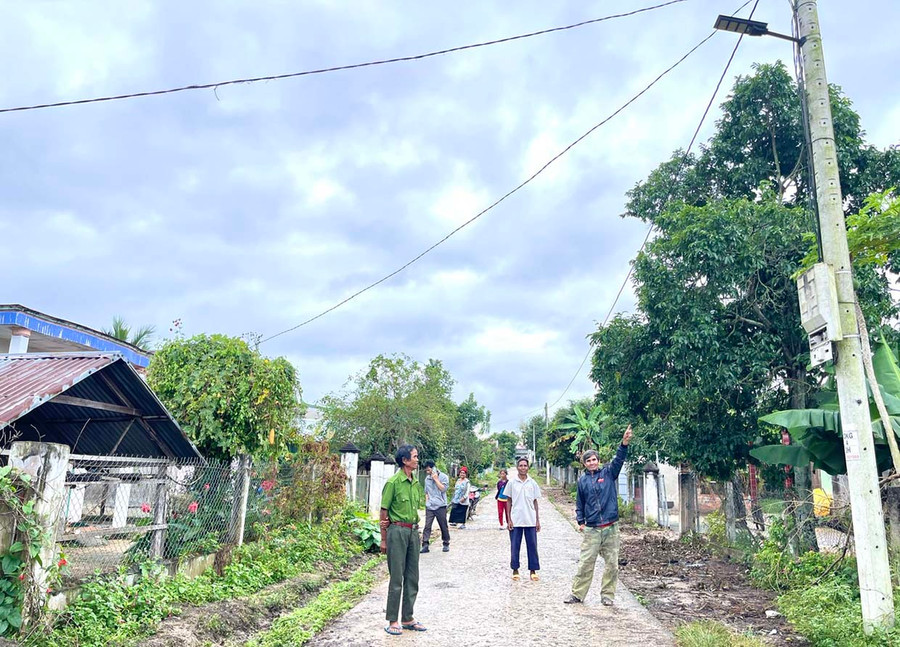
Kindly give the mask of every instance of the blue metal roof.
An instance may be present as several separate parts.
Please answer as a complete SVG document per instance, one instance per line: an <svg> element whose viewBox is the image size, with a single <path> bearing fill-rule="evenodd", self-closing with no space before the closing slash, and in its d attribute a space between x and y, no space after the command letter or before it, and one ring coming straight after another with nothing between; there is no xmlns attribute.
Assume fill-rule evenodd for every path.
<svg viewBox="0 0 900 647"><path fill-rule="evenodd" d="M19 326L45 336L65 341L98 351L119 353L130 363L143 368L149 366L150 354L132 345L95 330L32 310L16 304L0 305L0 325Z"/></svg>

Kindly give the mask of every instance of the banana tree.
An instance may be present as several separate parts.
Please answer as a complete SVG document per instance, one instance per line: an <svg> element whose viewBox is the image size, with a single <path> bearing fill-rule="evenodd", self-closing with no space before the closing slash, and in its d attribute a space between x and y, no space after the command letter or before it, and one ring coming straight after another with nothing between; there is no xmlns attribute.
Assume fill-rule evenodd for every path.
<svg viewBox="0 0 900 647"><path fill-rule="evenodd" d="M820 393L816 398L819 407L815 409L789 410L778 411L759 418L761 422L788 429L793 445L766 445L751 450L750 455L765 463L801 466L812 462L813 466L833 475L846 473L840 413L836 391L828 390ZM882 338L873 356L872 361L878 387L886 407L892 429L887 431L900 437L900 365L897 355ZM869 400L877 463L880 472L893 467L884 426L881 421L872 394L872 385L868 384Z"/></svg>
<svg viewBox="0 0 900 647"><path fill-rule="evenodd" d="M573 413L567 417L568 422L556 426L560 430L566 430L570 432L557 439L554 443L570 442L570 453L578 455L589 449L600 449L604 444L604 436L602 426L608 417L603 412L602 405L595 405L588 411L580 405L575 405Z"/></svg>

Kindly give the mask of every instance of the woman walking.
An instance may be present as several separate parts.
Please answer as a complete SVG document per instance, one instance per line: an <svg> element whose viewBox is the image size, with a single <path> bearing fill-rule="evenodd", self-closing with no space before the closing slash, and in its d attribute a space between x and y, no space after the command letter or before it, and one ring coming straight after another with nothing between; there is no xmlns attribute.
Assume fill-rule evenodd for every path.
<svg viewBox="0 0 900 647"><path fill-rule="evenodd" d="M458 479L456 483L452 502L453 506L450 515L450 521L451 525L460 524L457 529L465 529L465 522L467 517L469 501L469 488L468 469L463 465L459 471Z"/></svg>
<svg viewBox="0 0 900 647"><path fill-rule="evenodd" d="M506 506L508 501L508 497L505 492L505 489L508 483L507 471L505 469L501 469L499 473L499 479L497 483L497 492L495 496L497 503L498 514L499 518L500 530L504 530L504 523L506 515Z"/></svg>

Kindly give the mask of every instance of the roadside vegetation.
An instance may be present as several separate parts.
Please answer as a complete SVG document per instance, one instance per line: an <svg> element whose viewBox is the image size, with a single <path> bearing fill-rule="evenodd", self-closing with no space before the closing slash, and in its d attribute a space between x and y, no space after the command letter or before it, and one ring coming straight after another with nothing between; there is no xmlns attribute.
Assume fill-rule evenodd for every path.
<svg viewBox="0 0 900 647"><path fill-rule="evenodd" d="M28 644L50 647L99 647L107 645L129 646L143 644L144 639L154 634L162 621L171 616L178 616L189 605L197 606L219 601L246 598L276 584L299 578L303 580L303 588L315 590L327 585L330 578L340 579L343 568L364 556L364 545L355 531L361 525L351 521L357 518L351 511L335 521L316 525L290 524L260 532L260 539L234 549L231 562L218 574L211 570L192 580L180 574L169 578L158 565L144 563L137 574L124 571L84 583L80 594L55 620L52 630L39 636L33 635ZM359 575L350 578L352 590L358 591L372 583L371 568L381 561L375 557ZM268 604L285 602L268 600ZM320 618L321 611L312 615ZM347 583L338 581L334 586Z"/></svg>

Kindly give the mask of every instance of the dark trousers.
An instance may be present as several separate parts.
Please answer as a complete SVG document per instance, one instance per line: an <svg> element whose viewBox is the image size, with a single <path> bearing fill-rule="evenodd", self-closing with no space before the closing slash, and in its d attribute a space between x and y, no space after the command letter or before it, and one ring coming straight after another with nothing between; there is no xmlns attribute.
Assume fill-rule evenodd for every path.
<svg viewBox="0 0 900 647"><path fill-rule="evenodd" d="M447 520L447 508L445 506L433 510L426 508L424 529L422 535L422 545L424 546L428 544L432 529L434 520L436 519L441 532L442 541L444 545L449 545L450 541L450 535Z"/></svg>
<svg viewBox="0 0 900 647"><path fill-rule="evenodd" d="M510 565L513 570L518 570L520 567L520 552L522 539L524 535L526 545L528 565L528 570L533 571L541 570L540 569L537 545L537 533L535 527L522 527L516 526L510 532L511 554L511 561Z"/></svg>
<svg viewBox="0 0 900 647"><path fill-rule="evenodd" d="M389 622L397 621L402 599L402 623L414 619L414 606L418 591L419 569L419 539L417 530L391 523L387 531L387 562L389 574L389 582L386 618Z"/></svg>

